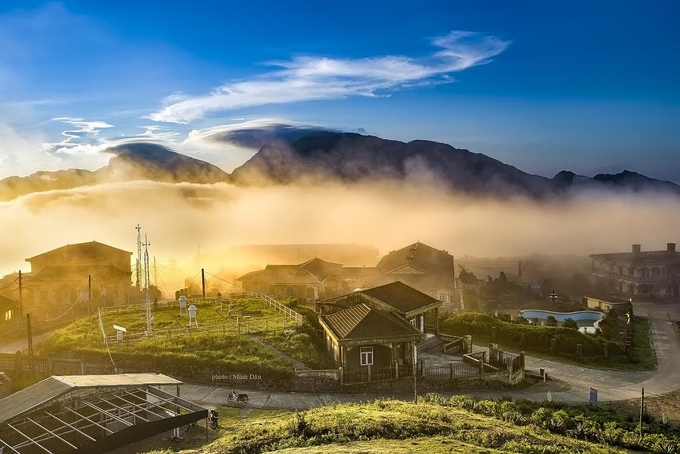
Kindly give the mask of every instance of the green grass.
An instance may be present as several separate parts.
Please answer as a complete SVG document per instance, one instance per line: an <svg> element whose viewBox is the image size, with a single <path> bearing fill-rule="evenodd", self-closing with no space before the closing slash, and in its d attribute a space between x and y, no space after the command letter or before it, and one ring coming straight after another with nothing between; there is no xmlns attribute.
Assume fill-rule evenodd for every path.
<svg viewBox="0 0 680 454"><path fill-rule="evenodd" d="M470 313L459 316L455 316L445 320L440 325L443 333L461 335L472 333L472 341L477 345L486 346L490 343L497 343L501 349L512 352L524 351L528 355L553 361L605 370L646 370L653 369L656 364L656 357L650 340L649 321L645 318L640 318L634 339L634 346L633 355L629 357L623 354L623 344L614 344L610 343L610 354L612 345L616 346L622 353L617 356L612 355L606 360L602 357L586 357L581 362L573 356L563 353L551 353L547 347L549 338L559 334L558 329L540 326L519 325L501 321L484 314ZM534 348L527 340L524 348L519 348L518 335L511 334L518 329L544 331L545 342ZM563 330L561 335L568 334L572 337L577 336L571 343L583 341L585 351L587 342L593 343L595 338L590 335ZM473 322L470 326L457 324L449 324L449 320L458 320L465 316ZM499 326L498 330L499 334L494 340L491 336L491 326ZM501 338L502 330L508 330L507 336L513 335L514 339L510 340ZM548 333L549 328L555 330L554 334Z"/></svg>
<svg viewBox="0 0 680 454"><path fill-rule="evenodd" d="M155 319L153 336L129 340L133 333L142 333L146 327L146 319L138 308L125 308L103 312L102 323L108 336L114 336L113 324L125 327L128 331L125 335L127 340L122 343L109 343L110 354L117 367L126 371L155 371L182 378L202 381L210 380L212 375L230 375L235 373L260 375L263 381L273 381L292 378L294 370L286 359L233 330L214 330L210 332L199 329L182 329L189 319L178 316L178 307L156 307L153 312ZM84 358L87 362L109 364L111 360L102 336L98 317L93 315L79 320L65 328L56 331L36 348L37 354L58 357ZM247 314L252 324L256 323L263 328L265 319L273 321L268 326L281 326L281 314L258 299L247 299L223 304L223 311L218 304L203 303L198 305L198 316L199 326L226 324L235 325L238 313L242 321ZM262 332L265 341L281 351L313 368L328 368L328 362L323 352L318 347L319 341L313 339L309 327L294 326L289 322L295 334L287 336L279 329ZM231 305L231 316L227 308Z"/></svg>
<svg viewBox="0 0 680 454"><path fill-rule="evenodd" d="M635 324L635 333L633 343L632 363L640 366L640 370L656 368L657 362L656 354L651 339L651 327L648 318L640 318L638 323Z"/></svg>
<svg viewBox="0 0 680 454"><path fill-rule="evenodd" d="M282 352L303 363L312 369L319 370L332 368L332 363L326 354L317 347L309 334L304 332L298 332L289 336L282 333L271 333L263 337L263 341L271 345Z"/></svg>
<svg viewBox="0 0 680 454"><path fill-rule="evenodd" d="M587 453L602 454L630 452L623 447L651 448L654 452L661 442L676 443L675 439L656 435L648 437L639 447L630 437L613 441L619 446L607 446L602 439L581 440L567 434L557 434L543 427L543 423L560 417L559 410L538 411L529 407L537 416L518 424L504 418L480 413L492 408L511 408L506 404L478 400L474 410L459 407L463 400L433 402L422 399L418 404L389 400L370 403L333 405L298 413L263 414L259 421L252 413L240 428L225 429L220 439L201 448L199 452L207 454L279 452L284 453L381 453L385 452L408 453L412 452L427 453L541 453L556 454ZM598 436L604 437L604 421L596 421L593 427L599 427ZM611 425L609 430L624 430Z"/></svg>

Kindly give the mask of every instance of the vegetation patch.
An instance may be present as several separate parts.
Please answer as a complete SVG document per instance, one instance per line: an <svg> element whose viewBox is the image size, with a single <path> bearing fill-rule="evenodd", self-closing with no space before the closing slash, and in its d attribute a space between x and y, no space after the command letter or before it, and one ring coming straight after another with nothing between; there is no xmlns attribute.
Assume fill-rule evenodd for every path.
<svg viewBox="0 0 680 454"><path fill-rule="evenodd" d="M267 452L303 453L342 452L346 453L411 452L444 453L499 453L503 452L540 453L615 453L643 450L648 452L677 453L679 434L677 428L646 422L644 426L644 437L639 438L634 415L627 416L621 412L595 407L513 401L509 399L491 401L456 395L449 399L437 394L429 394L417 404L391 400L379 400L371 403L331 405L302 412L274 415L266 421L257 421L225 430L223 437L199 451L205 453L238 453L251 454Z"/></svg>
<svg viewBox="0 0 680 454"><path fill-rule="evenodd" d="M314 312L301 307L294 301L288 303L298 312L304 312L305 321L302 327L289 324L290 328L283 329L281 314L256 298L220 304L204 304L199 307L198 322L216 325L217 329L206 330L184 327L188 322L187 316L179 317L179 307L155 307L154 312L154 335L130 342L109 343L107 351L97 315L83 318L54 333L37 347L36 354L57 357L72 357L94 363L110 364L112 360L121 371L150 371L163 373L184 379L211 380L216 376L224 379L234 374L254 375L267 382L294 378L294 371L287 360L232 329L219 330L219 322L234 325L238 319L242 322L241 332L246 333L248 329L246 313L266 315L269 319L252 319L261 328L268 320L272 320L270 327L281 327L263 332L264 340L279 350L313 368L323 369L330 366L323 348L323 338L313 324L318 324ZM138 308L106 312L101 319L108 336L114 336L113 324L125 327L130 332L143 331L146 327L145 313Z"/></svg>
<svg viewBox="0 0 680 454"><path fill-rule="evenodd" d="M625 344L608 339L600 334L583 333L570 327L560 326L539 326L527 324L525 319L519 319L515 322L505 321L487 314L477 313L462 313L445 318L440 325L442 333L460 336L465 335L473 335L473 341L485 343L494 342L510 350L524 351L532 355L565 359L569 362L583 361L594 367L634 370L645 370L655 367L655 357L650 340L649 323L647 319L638 319L633 335L633 350L627 350ZM582 357L578 356L578 344Z"/></svg>

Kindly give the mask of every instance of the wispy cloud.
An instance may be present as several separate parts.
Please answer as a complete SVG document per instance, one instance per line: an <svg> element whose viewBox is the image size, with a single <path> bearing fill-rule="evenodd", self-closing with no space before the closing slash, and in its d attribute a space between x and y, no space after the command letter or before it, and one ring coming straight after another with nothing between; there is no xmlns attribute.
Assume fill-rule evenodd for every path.
<svg viewBox="0 0 680 454"><path fill-rule="evenodd" d="M433 39L432 44L440 50L424 58L417 59L405 56L384 56L356 59L341 59L307 56L297 57L289 61L270 63L275 67L282 68L262 75L251 80L235 81L218 87L209 94L201 96L172 95L165 99L165 107L149 116L152 121L179 123L188 123L211 112L268 104L278 104L312 100L337 99L352 96L377 96L389 91L416 85L453 82L451 74L475 66L488 63L493 57L503 52L511 44L496 37L465 31L453 31L447 35Z"/></svg>
<svg viewBox="0 0 680 454"><path fill-rule="evenodd" d="M53 118L53 119L73 126L76 128L63 131L61 135L67 138L59 142L47 143L42 144L41 150L48 152L59 154L77 155L84 154L93 154L98 152L104 147L108 146L105 140L99 140L99 132L104 129L113 128L114 126L103 121L87 121L81 118L61 117ZM89 140L89 143L82 140Z"/></svg>

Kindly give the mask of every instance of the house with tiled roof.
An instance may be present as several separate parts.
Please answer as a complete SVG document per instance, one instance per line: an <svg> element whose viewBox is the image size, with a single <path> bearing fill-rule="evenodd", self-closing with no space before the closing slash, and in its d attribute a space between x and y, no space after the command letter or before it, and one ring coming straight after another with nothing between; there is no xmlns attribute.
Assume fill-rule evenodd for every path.
<svg viewBox="0 0 680 454"><path fill-rule="evenodd" d="M46 320L56 317L73 308L84 313L97 307L129 303L132 295L131 266L131 252L94 241L84 243L70 244L25 259L30 263L31 271L22 274L22 299L21 303L24 313L30 313L37 320Z"/></svg>
<svg viewBox="0 0 680 454"><path fill-rule="evenodd" d="M314 258L297 265L267 265L264 270L254 271L238 278L245 292L261 292L280 299L297 298L312 305L318 299L350 291L364 284L367 277L375 272L373 268L359 267L345 267L341 264L328 262L318 258Z"/></svg>
<svg viewBox="0 0 680 454"><path fill-rule="evenodd" d="M435 326L434 331L438 333L438 310L443 305L442 301L436 299L399 281L395 281L378 287L357 290L351 293L331 298L317 302L317 311L322 314L330 314L355 305L365 304L372 308L397 315L421 332L425 332L425 316L430 313Z"/></svg>
<svg viewBox="0 0 680 454"><path fill-rule="evenodd" d="M680 295L680 253L676 249L676 243L667 243L666 250L650 251L642 251L640 244L633 244L631 252L626 252L591 254L593 277L601 283L607 285L612 292L626 296L643 295L664 297Z"/></svg>
<svg viewBox="0 0 680 454"><path fill-rule="evenodd" d="M281 299L294 297L312 306L318 300L344 294L360 288L376 287L399 281L446 304L453 304L455 292L454 274L454 257L446 251L439 250L420 242L416 242L399 250L393 251L384 256L375 267L349 267L315 258L297 265L267 265L265 269L252 272L238 278L245 292L262 292Z"/></svg>
<svg viewBox="0 0 680 454"><path fill-rule="evenodd" d="M376 374L389 368L389 378L399 377L399 369L402 376L411 375L417 362L417 344L424 339L425 335L397 314L372 307L363 302L330 314L318 316L325 333L326 346L337 367L341 367L346 372L367 370L369 382L372 368Z"/></svg>
<svg viewBox="0 0 680 454"><path fill-rule="evenodd" d="M453 304L455 292L455 280L454 257L445 250L439 250L420 242L416 242L399 250L393 251L384 256L375 267L376 273L365 282L365 287L375 287L397 281L401 282L447 304Z"/></svg>

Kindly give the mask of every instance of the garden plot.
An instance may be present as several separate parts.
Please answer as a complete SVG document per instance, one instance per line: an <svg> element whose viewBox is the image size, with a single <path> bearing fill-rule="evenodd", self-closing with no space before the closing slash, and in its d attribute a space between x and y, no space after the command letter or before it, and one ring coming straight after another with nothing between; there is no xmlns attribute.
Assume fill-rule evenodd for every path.
<svg viewBox="0 0 680 454"><path fill-rule="evenodd" d="M229 335L256 334L290 330L302 324L302 316L289 308L264 295L259 296L228 298L221 301L215 300L188 300L186 309L181 309L178 301L151 304L152 326L152 336L170 338L196 332ZM137 305L117 306L100 309L100 328L105 334L107 343L111 345L123 342L131 342L150 337L147 333L146 305L142 304ZM192 305L195 309L195 317L190 317L189 310ZM125 330L116 329L114 325Z"/></svg>

